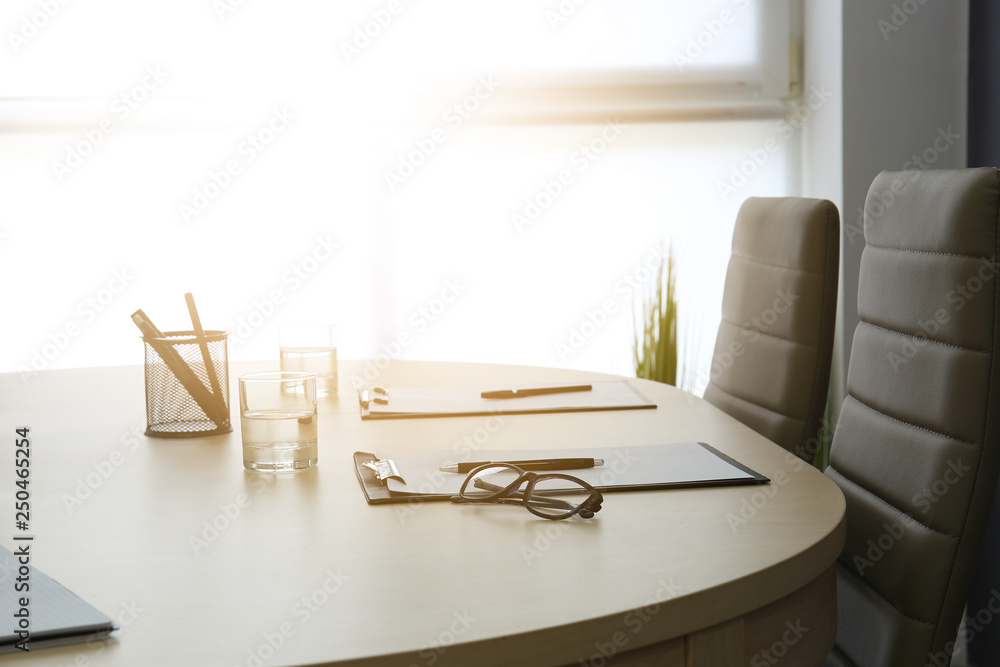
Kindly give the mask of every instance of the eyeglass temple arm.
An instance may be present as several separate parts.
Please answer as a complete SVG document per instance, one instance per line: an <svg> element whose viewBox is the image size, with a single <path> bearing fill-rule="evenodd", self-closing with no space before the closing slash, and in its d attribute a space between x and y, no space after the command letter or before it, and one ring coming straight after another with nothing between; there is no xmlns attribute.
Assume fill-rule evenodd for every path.
<svg viewBox="0 0 1000 667"><path fill-rule="evenodd" d="M525 492L519 489L515 489L505 496L488 500L484 500L484 502L502 502L506 500L514 502L525 503L529 502L533 505L555 509L574 509L576 505L554 498L549 498L539 494L533 494L531 500L527 501L525 497ZM475 482L477 487L490 491L501 491L503 487L485 481L478 478ZM474 499L467 499L474 503Z"/></svg>

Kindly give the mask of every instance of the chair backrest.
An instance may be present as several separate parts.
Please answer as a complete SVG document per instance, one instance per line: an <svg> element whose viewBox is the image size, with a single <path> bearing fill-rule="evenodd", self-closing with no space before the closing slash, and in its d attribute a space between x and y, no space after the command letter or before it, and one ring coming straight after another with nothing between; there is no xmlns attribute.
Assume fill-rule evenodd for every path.
<svg viewBox="0 0 1000 667"><path fill-rule="evenodd" d="M895 667L948 664L995 491L1000 440L1000 364L998 360L998 216L1000 212L1000 171L989 169L883 172L872 183L865 206L865 246L860 267L858 306L860 321L854 335L845 398L832 446L829 474L846 496L847 541L838 563L838 635L826 664Z"/></svg>
<svg viewBox="0 0 1000 667"><path fill-rule="evenodd" d="M833 343L839 269L839 213L831 201L817 199L751 197L743 203L737 217L724 290L721 323L718 332L710 380L703 398L763 435L811 463L818 447L818 436L827 396Z"/></svg>

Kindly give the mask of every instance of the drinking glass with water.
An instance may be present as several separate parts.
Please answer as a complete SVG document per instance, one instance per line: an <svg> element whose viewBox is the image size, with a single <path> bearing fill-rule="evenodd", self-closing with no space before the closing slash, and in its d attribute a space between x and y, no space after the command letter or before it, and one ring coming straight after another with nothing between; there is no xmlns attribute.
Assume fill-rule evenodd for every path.
<svg viewBox="0 0 1000 667"><path fill-rule="evenodd" d="M279 326L280 360L280 370L315 373L317 380L317 396L321 398L336 395L338 379L337 358L336 325L325 324L308 326Z"/></svg>
<svg viewBox="0 0 1000 667"><path fill-rule="evenodd" d="M240 409L244 467L251 470L272 472L287 471L311 467L318 462L316 377L313 373L291 372L262 372L239 376Z"/></svg>

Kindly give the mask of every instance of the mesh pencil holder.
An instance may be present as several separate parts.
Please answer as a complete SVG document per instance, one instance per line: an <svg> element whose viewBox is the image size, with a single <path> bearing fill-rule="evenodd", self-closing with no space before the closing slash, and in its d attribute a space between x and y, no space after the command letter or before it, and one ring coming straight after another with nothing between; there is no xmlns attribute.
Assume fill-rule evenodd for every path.
<svg viewBox="0 0 1000 667"><path fill-rule="evenodd" d="M206 330L200 340L193 331L170 331L157 338L143 337L145 352L145 382L147 423L146 436L170 438L198 437L231 432L228 372L227 343L228 331ZM212 369L214 376L210 376L208 368ZM206 355L211 362L206 366Z"/></svg>

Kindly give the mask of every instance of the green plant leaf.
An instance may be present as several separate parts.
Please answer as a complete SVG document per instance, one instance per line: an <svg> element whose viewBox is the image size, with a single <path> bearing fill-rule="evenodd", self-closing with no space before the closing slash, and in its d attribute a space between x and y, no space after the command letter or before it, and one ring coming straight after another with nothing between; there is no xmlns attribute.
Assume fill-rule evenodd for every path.
<svg viewBox="0 0 1000 667"><path fill-rule="evenodd" d="M641 320L637 324L633 348L634 366L637 377L654 380L673 385L677 384L678 370L678 310L675 291L676 287L676 268L672 246L667 253L665 262L661 257L656 274L656 282L651 294L646 295L643 300Z"/></svg>

